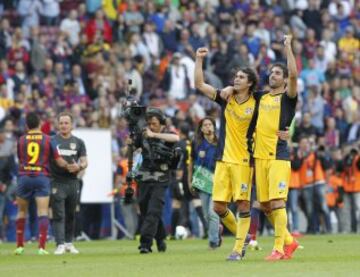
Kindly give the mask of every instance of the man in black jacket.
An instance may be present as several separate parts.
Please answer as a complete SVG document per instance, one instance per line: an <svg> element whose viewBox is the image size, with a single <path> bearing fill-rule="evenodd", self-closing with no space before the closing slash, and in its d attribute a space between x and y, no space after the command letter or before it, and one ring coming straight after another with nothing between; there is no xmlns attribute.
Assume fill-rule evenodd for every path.
<svg viewBox="0 0 360 277"><path fill-rule="evenodd" d="M166 252L166 245L164 241L166 234L162 218L162 214L165 201L165 191L169 184L171 167L170 162L174 144L179 141L179 137L166 129L165 122L165 118L162 112L158 109L152 108L148 108L146 115L147 126L141 137L137 138L134 144L136 148L142 148L143 161L139 171L138 186L139 184L139 194L138 198L141 216L140 243L139 249L141 254L147 254L152 252L151 246L154 238L156 239L157 247L159 252Z"/></svg>

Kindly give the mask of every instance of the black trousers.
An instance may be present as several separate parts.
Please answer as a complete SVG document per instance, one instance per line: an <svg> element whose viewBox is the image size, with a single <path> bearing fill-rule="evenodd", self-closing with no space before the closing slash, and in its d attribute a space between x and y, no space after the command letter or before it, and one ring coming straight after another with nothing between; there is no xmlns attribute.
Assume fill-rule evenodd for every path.
<svg viewBox="0 0 360 277"><path fill-rule="evenodd" d="M165 202L165 194L168 183L152 182L145 182L143 183L139 183L139 198L138 198L140 209L141 216L140 243L142 247L150 248L152 244L154 238L158 241L162 240L166 238L166 232L162 218L162 215Z"/></svg>
<svg viewBox="0 0 360 277"><path fill-rule="evenodd" d="M74 237L75 225L75 214L79 196L79 182L72 181L70 182L60 182L56 180L52 180L51 185L51 189L50 204L52 211L52 224L55 240L57 245L72 242Z"/></svg>

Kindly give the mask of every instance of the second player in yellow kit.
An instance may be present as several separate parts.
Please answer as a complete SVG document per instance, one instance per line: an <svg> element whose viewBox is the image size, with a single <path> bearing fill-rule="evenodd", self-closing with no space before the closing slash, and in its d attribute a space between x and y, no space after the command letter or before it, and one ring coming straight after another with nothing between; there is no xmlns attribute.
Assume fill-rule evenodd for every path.
<svg viewBox="0 0 360 277"><path fill-rule="evenodd" d="M282 140L278 138L278 132L283 131L288 129L295 114L297 99L297 72L295 59L291 47L292 36L285 36L284 44L287 61L287 67L282 64L275 64L271 66L269 80L270 91L264 94L256 95L257 102L256 115L251 123L250 131L255 131L255 147L254 151L255 163L255 177L257 185L257 197L261 205L263 210L274 227L275 231L275 238L273 250L265 259L269 261L274 261L284 259L290 259L293 253L297 248L299 244L293 238L287 229L287 225L286 202L291 173L290 160L290 155L286 140Z"/></svg>
<svg viewBox="0 0 360 277"><path fill-rule="evenodd" d="M273 199L287 199L287 195L290 179L290 175L291 169L289 152L287 148L287 142L279 138L277 134L278 129L283 130L289 126L295 113L297 98L291 98L285 93L281 93L275 94L267 93L262 95L259 103L257 123L255 139L255 148L254 152L256 172L257 188L257 197L259 202L267 202Z"/></svg>

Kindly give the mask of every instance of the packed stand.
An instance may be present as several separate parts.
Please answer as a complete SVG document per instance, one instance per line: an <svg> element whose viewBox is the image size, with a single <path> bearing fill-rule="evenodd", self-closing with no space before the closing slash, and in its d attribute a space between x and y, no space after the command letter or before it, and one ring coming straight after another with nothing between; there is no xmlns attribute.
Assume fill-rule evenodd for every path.
<svg viewBox="0 0 360 277"><path fill-rule="evenodd" d="M0 136L0 145L6 144L6 151L1 149L2 172L10 172L10 176L1 173L0 216L3 217L6 199L11 199L17 170L7 171L8 166L13 166L13 145L17 137L24 132L24 114L29 111L37 111L43 119L42 131L51 134L55 132L54 117L61 111L71 111L74 115L75 127L108 128L112 131L113 162L116 176L116 188L124 179L126 140L128 136L127 122L121 114L128 87L128 79L132 79L131 94L143 105L161 107L169 118L166 124L176 131L183 122L194 128L200 119L208 115L218 119L218 109L212 102L199 95L194 88L194 64L195 52L198 47L205 46L211 51L205 65L206 82L218 88L231 84L236 66L247 65L256 68L260 78L260 89L265 89L269 65L276 61L284 61L283 36L291 32L295 38L293 46L299 71L298 90L300 99L294 123L291 129L293 145L293 186L290 193L289 204L292 232L360 232L360 50L360 2L341 0L324 1L310 0L263 0L207 0L192 1L182 0L135 1L91 0L84 1L56 0L20 0L16 1L0 1L0 118L3 127ZM299 230L299 204L306 216L307 230ZM136 217L136 207L129 208L130 219ZM136 233L135 220L130 229ZM336 221L339 229L334 231Z"/></svg>

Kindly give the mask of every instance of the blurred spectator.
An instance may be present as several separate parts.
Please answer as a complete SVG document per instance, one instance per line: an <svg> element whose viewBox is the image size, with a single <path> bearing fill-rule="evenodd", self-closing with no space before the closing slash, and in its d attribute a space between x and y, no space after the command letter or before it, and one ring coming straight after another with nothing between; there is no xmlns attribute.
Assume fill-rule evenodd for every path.
<svg viewBox="0 0 360 277"><path fill-rule="evenodd" d="M310 28L314 30L316 34L316 38L319 39L321 34L322 25L321 18L321 14L319 10L318 1L316 0L309 0L307 9L304 10L303 15L303 19L308 28Z"/></svg>
<svg viewBox="0 0 360 277"><path fill-rule="evenodd" d="M318 68L316 68L315 60L311 58L311 59L308 60L308 68L303 69L300 74L300 77L304 80L306 88L313 87L320 89L321 86L325 80L325 77L322 71Z"/></svg>
<svg viewBox="0 0 360 277"><path fill-rule="evenodd" d="M45 65L46 58L47 58L49 54L47 49L46 46L46 36L37 34L34 28L32 31L32 43L30 55L30 60L31 66L35 73L39 73L40 72L44 69Z"/></svg>
<svg viewBox="0 0 360 277"><path fill-rule="evenodd" d="M164 77L163 83L163 87L166 92L172 97L179 100L186 98L190 87L189 79L187 70L184 65L180 63L181 54L177 52L173 56L172 61Z"/></svg>
<svg viewBox="0 0 360 277"><path fill-rule="evenodd" d="M228 44L225 42L220 42L218 51L215 52L212 57L210 62L214 73L219 77L222 82L223 83L227 82L228 76L227 67L228 69L229 63L230 63L241 58L241 56L240 55L230 56L228 50Z"/></svg>
<svg viewBox="0 0 360 277"><path fill-rule="evenodd" d="M340 142L340 135L339 130L336 129L336 122L334 118L332 117L330 117L326 119L325 134L324 133L325 138L325 142L327 147L331 148L335 148L339 146Z"/></svg>
<svg viewBox="0 0 360 277"><path fill-rule="evenodd" d="M308 104L309 111L311 115L311 121L313 126L318 129L318 134L322 133L324 129L324 121L323 123L324 115L324 108L325 104L324 100L321 96L319 89L317 86L312 86L310 87Z"/></svg>
<svg viewBox="0 0 360 277"><path fill-rule="evenodd" d="M87 12L91 14L94 14L97 10L101 8L102 0L86 0L86 4Z"/></svg>
<svg viewBox="0 0 360 277"><path fill-rule="evenodd" d="M320 43L320 45L324 47L324 51L325 57L328 62L331 62L335 60L337 54L337 50L336 45L331 39L332 34L330 30L325 28L323 31L322 35L322 39Z"/></svg>
<svg viewBox="0 0 360 277"><path fill-rule="evenodd" d="M359 52L358 52L360 48L360 41L359 39L354 37L354 28L351 26L347 26L345 30L345 36L340 39L338 43L339 50L344 52L348 54L347 56L349 60L354 60L354 59Z"/></svg>
<svg viewBox="0 0 360 277"><path fill-rule="evenodd" d="M153 23L149 22L145 23L143 36L144 42L147 47L149 50L152 60L157 64L158 64L161 52L162 52L162 45L161 40L159 36L155 31L155 27Z"/></svg>
<svg viewBox="0 0 360 277"><path fill-rule="evenodd" d="M165 50L171 51L172 52L176 52L178 48L177 43L176 33L175 29L174 24L171 20L166 20L165 23L164 28L160 34L162 41L164 45Z"/></svg>
<svg viewBox="0 0 360 277"><path fill-rule="evenodd" d="M3 228L3 222L4 212L6 201L10 198L13 193L12 182L15 177L16 172L16 168L14 154L15 146L14 148L15 142L15 138L7 138L6 134L4 129L1 129L0 132L0 220L0 242L4 239L5 234Z"/></svg>
<svg viewBox="0 0 360 277"><path fill-rule="evenodd" d="M293 136L293 141L295 142L299 142L300 137L303 136L308 136L306 137L312 136L316 136L317 134L317 130L315 126L313 125L312 124L312 117L310 113L308 112L306 113L304 113L300 126L299 125L296 129L295 127L295 132Z"/></svg>
<svg viewBox="0 0 360 277"><path fill-rule="evenodd" d="M357 113L353 113L353 122L350 126L347 136L347 142L354 142L359 140L360 138L360 112L358 109Z"/></svg>
<svg viewBox="0 0 360 277"><path fill-rule="evenodd" d="M9 49L12 43L12 40L10 32L10 27L9 22L6 18L2 18L1 20L0 31L0 58L2 58L6 57L8 47Z"/></svg>
<svg viewBox="0 0 360 277"><path fill-rule="evenodd" d="M103 41L109 43L112 41L112 29L109 23L105 17L103 11L99 9L95 12L95 17L87 22L87 24L85 28L85 32L87 36L88 42L91 43L95 41L95 37L97 36Z"/></svg>
<svg viewBox="0 0 360 277"><path fill-rule="evenodd" d="M127 9L124 14L125 23L127 27L129 32L140 33L140 27L143 23L144 22L144 18L142 14L137 10L136 2L132 0L128 1Z"/></svg>
<svg viewBox="0 0 360 277"><path fill-rule="evenodd" d="M344 158L345 162L345 168L344 189L345 193L344 198L344 211L345 221L344 232L355 232L359 231L360 225L360 159L359 150L356 145L349 145L349 151Z"/></svg>
<svg viewBox="0 0 360 277"><path fill-rule="evenodd" d="M17 7L17 10L21 18L21 24L23 33L25 37L29 37L31 28L39 26L40 16L40 11L42 7L41 1L37 0L20 0Z"/></svg>
<svg viewBox="0 0 360 277"><path fill-rule="evenodd" d="M76 10L71 10L67 18L63 19L61 22L60 26L60 30L66 34L71 44L71 45L76 46L79 42L79 37L81 29L80 30L80 25L77 19L78 14Z"/></svg>
<svg viewBox="0 0 360 277"><path fill-rule="evenodd" d="M42 4L41 11L40 11L42 23L46 26L54 26L58 25L60 13L60 7L59 2L62 0L42 0L41 2Z"/></svg>

